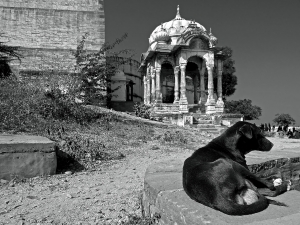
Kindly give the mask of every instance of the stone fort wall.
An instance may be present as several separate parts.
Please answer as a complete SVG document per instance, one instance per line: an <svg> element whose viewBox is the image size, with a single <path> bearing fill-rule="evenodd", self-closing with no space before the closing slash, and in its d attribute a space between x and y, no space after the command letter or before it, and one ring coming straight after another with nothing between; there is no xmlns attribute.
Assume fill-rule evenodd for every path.
<svg viewBox="0 0 300 225"><path fill-rule="evenodd" d="M105 39L104 0L9 0L0 0L0 33L4 33L9 41L7 44L11 46L20 46L20 52L24 55L21 64L16 61L11 64L12 68L21 71L46 71L50 70L67 71L72 71L74 67L75 61L72 52L77 46L83 35L87 32L90 34L86 41L86 48L89 50L99 50Z"/></svg>

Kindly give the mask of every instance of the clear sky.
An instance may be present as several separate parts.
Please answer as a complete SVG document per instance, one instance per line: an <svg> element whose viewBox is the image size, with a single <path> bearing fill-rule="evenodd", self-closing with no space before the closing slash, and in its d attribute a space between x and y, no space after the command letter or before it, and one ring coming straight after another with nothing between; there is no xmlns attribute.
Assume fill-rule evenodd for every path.
<svg viewBox="0 0 300 225"><path fill-rule="evenodd" d="M218 39L218 46L227 46L232 48L238 82L235 93L228 100L251 99L253 104L262 108L262 115L257 123L272 123L276 113L288 113L296 120L296 124L300 126L300 96L299 92L300 80L300 0L173 0L105 0L104 5L106 24L106 41L113 42L117 37L121 37L124 33L128 32L128 38L115 49L132 49L135 54L134 58L139 60L141 53L146 52L149 46L148 38L154 29L159 25L175 18L177 5L180 5L180 11L181 17L190 20L194 20L202 25L208 30L212 27L212 32Z"/></svg>

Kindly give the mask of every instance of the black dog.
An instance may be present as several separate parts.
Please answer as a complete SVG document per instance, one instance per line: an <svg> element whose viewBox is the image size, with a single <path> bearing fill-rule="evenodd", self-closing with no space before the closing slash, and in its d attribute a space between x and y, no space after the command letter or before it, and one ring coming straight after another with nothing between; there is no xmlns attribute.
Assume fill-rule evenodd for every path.
<svg viewBox="0 0 300 225"><path fill-rule="evenodd" d="M281 186L274 187L273 183L261 179L250 172L246 164L245 155L253 150L268 151L273 147L272 143L264 137L260 129L254 125L246 122L238 122L229 128L221 135L213 140L205 146L194 152L190 157L185 160L183 168L183 186L186 193L194 200L205 205L230 215L245 215L259 212L267 208L269 204L284 205L284 204L268 199L264 195L274 197L286 191L288 186L288 182L283 182Z"/></svg>

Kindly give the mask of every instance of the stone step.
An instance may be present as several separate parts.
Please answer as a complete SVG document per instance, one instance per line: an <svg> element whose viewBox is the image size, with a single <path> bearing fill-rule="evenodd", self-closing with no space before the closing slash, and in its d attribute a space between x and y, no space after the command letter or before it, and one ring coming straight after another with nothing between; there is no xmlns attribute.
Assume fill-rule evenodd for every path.
<svg viewBox="0 0 300 225"><path fill-rule="evenodd" d="M194 123L199 124L211 124L214 122L211 120L194 120Z"/></svg>

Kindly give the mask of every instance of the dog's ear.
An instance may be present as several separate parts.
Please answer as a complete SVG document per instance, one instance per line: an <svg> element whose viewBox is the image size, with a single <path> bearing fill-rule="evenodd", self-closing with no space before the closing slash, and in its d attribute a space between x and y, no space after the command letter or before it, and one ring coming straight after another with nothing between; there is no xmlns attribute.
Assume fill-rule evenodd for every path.
<svg viewBox="0 0 300 225"><path fill-rule="evenodd" d="M245 136L249 139L252 139L253 135L252 134L252 130L250 125L249 124L245 124L241 127L240 127L239 131Z"/></svg>

